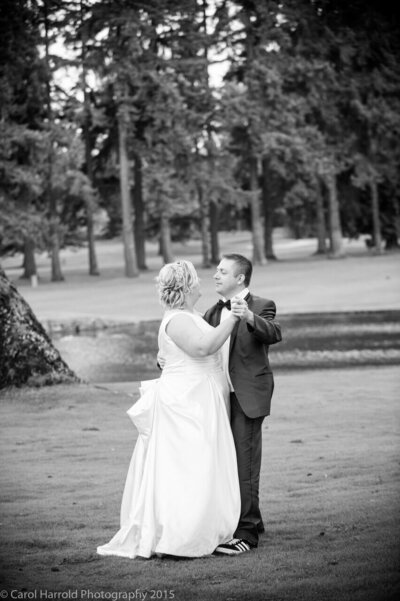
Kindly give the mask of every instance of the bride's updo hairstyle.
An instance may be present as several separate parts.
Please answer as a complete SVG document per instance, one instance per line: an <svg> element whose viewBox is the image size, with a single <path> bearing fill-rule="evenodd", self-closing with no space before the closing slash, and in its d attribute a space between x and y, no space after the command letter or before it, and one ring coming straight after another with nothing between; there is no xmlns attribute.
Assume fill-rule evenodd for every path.
<svg viewBox="0 0 400 601"><path fill-rule="evenodd" d="M160 271L156 279L158 287L160 301L162 305L168 309L178 309L184 306L186 296L198 282L198 277L195 269L193 265L190 261L181 260L173 263L166 264Z"/></svg>

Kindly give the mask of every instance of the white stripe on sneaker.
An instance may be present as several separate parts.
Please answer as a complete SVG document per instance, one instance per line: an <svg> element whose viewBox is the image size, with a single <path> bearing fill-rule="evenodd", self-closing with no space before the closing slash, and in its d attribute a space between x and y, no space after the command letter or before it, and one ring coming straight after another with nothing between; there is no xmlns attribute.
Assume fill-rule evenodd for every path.
<svg viewBox="0 0 400 601"><path fill-rule="evenodd" d="M242 539L232 539L226 543L220 545L214 550L218 553L221 553L229 555L240 554L247 551L251 550L250 544L246 541Z"/></svg>

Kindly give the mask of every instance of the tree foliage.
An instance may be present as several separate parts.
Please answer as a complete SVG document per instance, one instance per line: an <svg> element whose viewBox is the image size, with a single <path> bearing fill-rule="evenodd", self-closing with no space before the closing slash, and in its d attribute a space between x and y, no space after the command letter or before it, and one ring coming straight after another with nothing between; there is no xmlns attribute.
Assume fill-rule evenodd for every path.
<svg viewBox="0 0 400 601"><path fill-rule="evenodd" d="M132 0L59 0L17 1L4 0L1 6L1 77L0 211L13 207L0 231L3 250L22 248L25 240L33 238L38 248L51 247L55 216L60 244L73 243L80 223L89 225L98 203L108 211L110 236L122 231L121 189L134 225L128 231L140 268L145 268L145 238L160 234L165 261L172 258L171 242L176 220L187 220L203 239L203 264L210 265L209 235L218 214L247 211L251 216L255 262L274 257L272 235L274 223L287 224L297 236L318 235L321 253L328 235L332 254L341 254L341 237L371 234L375 247L397 245L399 234L400 43L398 17L383 3L354 0L270 0L263 2L252 0L150 0L145 3ZM220 87L214 87L210 74L213 64L223 60L228 70ZM75 73L75 84L67 90L58 76L63 73ZM68 53L56 51L53 41L62 41ZM121 151L127 167L121 188ZM44 50L46 22L49 45L47 55ZM57 196L57 204L49 206L49 197Z"/></svg>

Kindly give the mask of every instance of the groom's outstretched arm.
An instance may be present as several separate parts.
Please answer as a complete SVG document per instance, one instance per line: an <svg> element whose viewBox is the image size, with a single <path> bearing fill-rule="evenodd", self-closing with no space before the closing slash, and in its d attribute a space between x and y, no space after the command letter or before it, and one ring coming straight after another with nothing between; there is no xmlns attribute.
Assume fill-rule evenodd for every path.
<svg viewBox="0 0 400 601"><path fill-rule="evenodd" d="M259 313L249 310L245 317L248 331L264 344L270 345L282 341L281 325L275 320L276 312L276 306L274 302L269 300L264 303Z"/></svg>

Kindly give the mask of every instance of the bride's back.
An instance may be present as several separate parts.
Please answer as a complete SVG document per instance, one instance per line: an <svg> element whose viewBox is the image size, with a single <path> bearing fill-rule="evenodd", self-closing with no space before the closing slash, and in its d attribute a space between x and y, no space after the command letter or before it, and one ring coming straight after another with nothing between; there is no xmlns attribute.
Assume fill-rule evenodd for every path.
<svg viewBox="0 0 400 601"><path fill-rule="evenodd" d="M159 352L165 361L163 369L163 375L171 373L177 373L186 374L195 372L200 373L218 372L222 371L222 364L220 352L202 357L193 357L188 354L177 346L167 333L166 329L169 322L173 317L184 312L181 310L167 311L161 323L159 331L158 340ZM185 315L189 315L195 322L198 328L205 332L212 327L198 314L195 314L188 311L184 311Z"/></svg>

